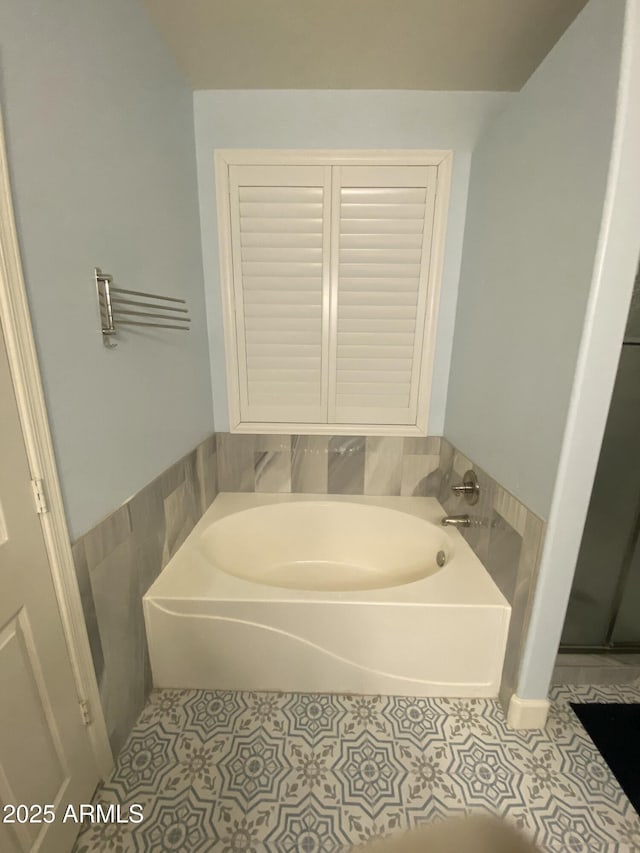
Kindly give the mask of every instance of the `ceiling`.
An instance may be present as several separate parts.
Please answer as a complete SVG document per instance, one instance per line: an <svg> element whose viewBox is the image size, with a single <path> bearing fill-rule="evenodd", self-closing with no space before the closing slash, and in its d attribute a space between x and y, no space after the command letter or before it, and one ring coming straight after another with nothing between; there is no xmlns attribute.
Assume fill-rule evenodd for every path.
<svg viewBox="0 0 640 853"><path fill-rule="evenodd" d="M587 0L142 0L154 23L194 89L383 89L508 91L520 88L585 4Z"/></svg>

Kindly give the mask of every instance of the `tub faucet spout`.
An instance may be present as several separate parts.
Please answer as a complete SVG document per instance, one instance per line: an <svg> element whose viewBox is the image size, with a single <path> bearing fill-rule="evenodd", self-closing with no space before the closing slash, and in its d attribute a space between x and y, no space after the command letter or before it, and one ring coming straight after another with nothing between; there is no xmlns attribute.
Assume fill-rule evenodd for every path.
<svg viewBox="0 0 640 853"><path fill-rule="evenodd" d="M466 527L471 527L471 517L467 514L461 514L459 515L453 515L444 517L441 522L443 526Z"/></svg>

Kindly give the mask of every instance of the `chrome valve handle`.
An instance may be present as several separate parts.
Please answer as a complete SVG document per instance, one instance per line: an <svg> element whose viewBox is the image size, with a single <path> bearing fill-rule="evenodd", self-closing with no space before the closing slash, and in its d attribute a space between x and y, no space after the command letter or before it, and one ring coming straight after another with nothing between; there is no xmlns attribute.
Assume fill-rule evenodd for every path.
<svg viewBox="0 0 640 853"><path fill-rule="evenodd" d="M464 474L463 483L451 486L452 492L459 496L463 496L469 505L474 505L478 502L480 489L477 477L474 471L470 469Z"/></svg>

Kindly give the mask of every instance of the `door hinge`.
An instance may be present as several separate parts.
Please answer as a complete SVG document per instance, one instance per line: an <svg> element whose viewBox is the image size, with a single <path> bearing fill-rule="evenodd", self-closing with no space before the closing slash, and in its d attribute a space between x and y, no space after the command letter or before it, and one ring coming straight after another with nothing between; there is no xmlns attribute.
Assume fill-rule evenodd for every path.
<svg viewBox="0 0 640 853"><path fill-rule="evenodd" d="M88 700L81 700L79 703L81 715L82 720L83 724L87 726L91 724L92 720L91 716L89 703Z"/></svg>
<svg viewBox="0 0 640 853"><path fill-rule="evenodd" d="M32 479L31 482L37 514L44 514L50 511L47 503L43 480L38 478L39 479Z"/></svg>

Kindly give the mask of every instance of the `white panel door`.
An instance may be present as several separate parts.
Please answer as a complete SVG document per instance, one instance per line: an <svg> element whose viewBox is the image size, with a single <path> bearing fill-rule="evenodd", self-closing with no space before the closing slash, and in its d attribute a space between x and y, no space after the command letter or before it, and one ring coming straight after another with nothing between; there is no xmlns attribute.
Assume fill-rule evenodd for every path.
<svg viewBox="0 0 640 853"><path fill-rule="evenodd" d="M5 820L0 820L0 850L4 853L15 853L36 850L42 853L63 853L70 850L79 827L72 822L62 823L61 818L67 803L89 802L99 779L86 727L82 723L76 690L39 520L35 510L29 471L3 338L0 330L0 785L0 805ZM45 816L40 814L40 822L7 822L13 804L32 806L52 805L59 814L53 823L44 822ZM31 810L30 817L38 818L38 808Z"/></svg>
<svg viewBox="0 0 640 853"><path fill-rule="evenodd" d="M335 166L333 172L330 351L329 370L329 423L407 425L416 424L422 362L437 178L437 166Z"/></svg>
<svg viewBox="0 0 640 853"><path fill-rule="evenodd" d="M316 423L327 420L327 360L329 300L330 166L231 166L229 170L234 300L241 422L296 422Z"/></svg>

